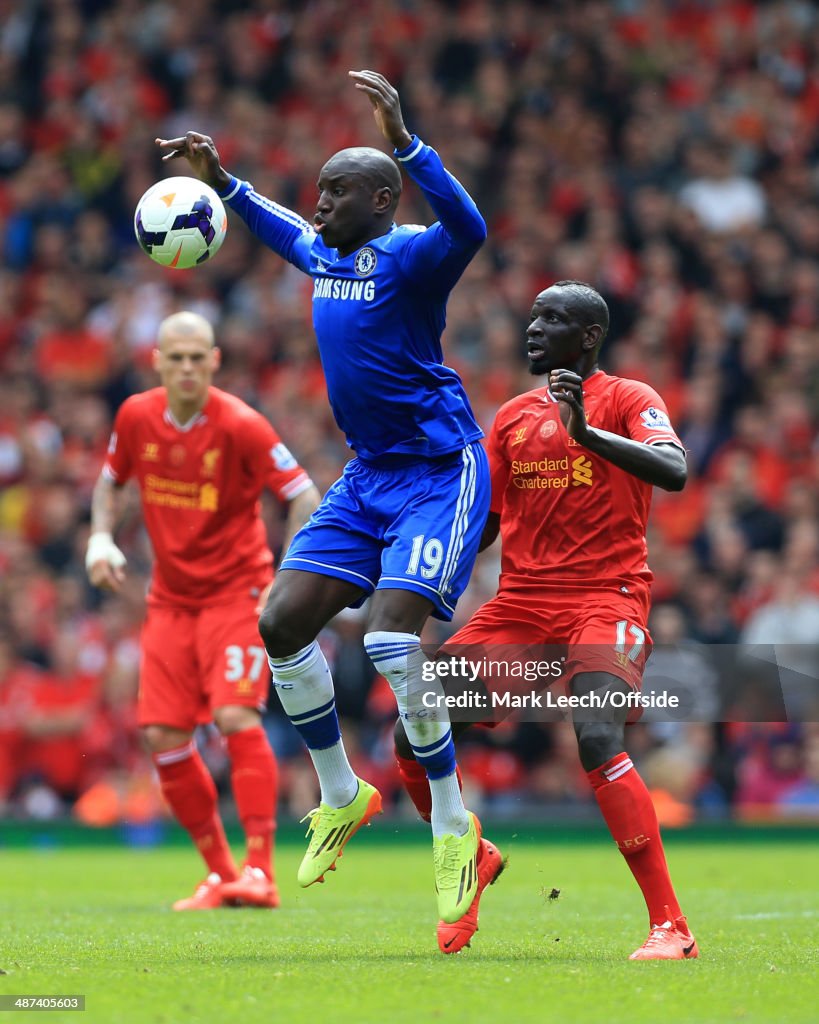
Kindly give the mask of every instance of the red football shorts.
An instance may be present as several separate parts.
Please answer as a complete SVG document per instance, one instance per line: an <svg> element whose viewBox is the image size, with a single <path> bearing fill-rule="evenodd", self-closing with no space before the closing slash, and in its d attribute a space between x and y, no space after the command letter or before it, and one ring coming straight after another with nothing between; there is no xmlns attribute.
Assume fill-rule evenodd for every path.
<svg viewBox="0 0 819 1024"><path fill-rule="evenodd" d="M138 708L138 725L161 724L191 732L196 725L211 721L213 709L230 704L263 709L266 704L270 679L266 653L258 631L257 596L231 596L231 603L199 609L170 606L149 606L142 634L142 654Z"/></svg>
<svg viewBox="0 0 819 1024"><path fill-rule="evenodd" d="M587 672L606 672L624 680L632 690L639 690L645 665L652 644L646 624L650 605L649 589L643 584L629 587L626 593L619 586L542 588L502 591L478 610L467 623L442 646L437 656L463 656L477 665L484 659L497 659L504 663L514 660L528 665L561 662L551 683L566 690L573 676ZM497 671L482 678L488 690L515 689ZM533 688L542 689L551 684L547 676Z"/></svg>

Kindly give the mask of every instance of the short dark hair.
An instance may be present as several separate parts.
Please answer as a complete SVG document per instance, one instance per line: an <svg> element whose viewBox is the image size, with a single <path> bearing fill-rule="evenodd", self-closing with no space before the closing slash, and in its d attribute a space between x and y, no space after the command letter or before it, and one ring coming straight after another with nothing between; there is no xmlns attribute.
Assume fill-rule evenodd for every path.
<svg viewBox="0 0 819 1024"><path fill-rule="evenodd" d="M610 319L608 307L604 299L594 287L585 282L576 280L562 280L554 283L551 287L567 290L571 296L571 308L581 316L586 326L596 324L602 328L600 344L606 336L609 328Z"/></svg>

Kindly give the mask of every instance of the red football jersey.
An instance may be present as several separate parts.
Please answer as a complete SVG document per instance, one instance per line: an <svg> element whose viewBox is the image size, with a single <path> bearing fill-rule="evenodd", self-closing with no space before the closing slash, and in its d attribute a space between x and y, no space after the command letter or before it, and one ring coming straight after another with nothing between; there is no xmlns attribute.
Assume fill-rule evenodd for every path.
<svg viewBox="0 0 819 1024"><path fill-rule="evenodd" d="M502 559L502 587L614 582L652 578L646 562L646 527L653 487L571 440L559 414L561 406L546 387L527 392L506 403L498 412L487 443L492 479L492 511L501 515ZM672 427L662 399L652 388L641 382L619 378L597 371L583 383L584 406L589 425L647 444L671 443L685 450Z"/></svg>
<svg viewBox="0 0 819 1024"><path fill-rule="evenodd" d="M203 605L218 603L228 594L258 584L261 577L271 576L272 560L260 514L260 495L266 486L282 501L289 501L312 483L265 418L236 397L211 386L204 410L183 426L178 425L169 411L164 388L159 387L128 398L117 412L103 473L118 486L133 476L139 483L145 524L154 550L155 563L150 595L153 601Z"/></svg>

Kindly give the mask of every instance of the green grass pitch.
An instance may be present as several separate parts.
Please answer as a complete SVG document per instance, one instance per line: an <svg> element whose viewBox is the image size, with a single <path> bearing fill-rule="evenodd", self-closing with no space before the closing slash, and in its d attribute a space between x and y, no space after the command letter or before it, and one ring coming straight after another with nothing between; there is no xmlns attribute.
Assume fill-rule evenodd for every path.
<svg viewBox="0 0 819 1024"><path fill-rule="evenodd" d="M819 923L816 837L744 842L733 830L723 839L669 838L668 851L674 877L702 949L699 961L652 964L629 963L626 957L647 935L643 902L620 856L602 837L559 839L559 833L486 829L510 857L508 870L483 899L480 931L469 950L448 958L437 952L430 851L414 828L382 820L355 839L328 883L300 891L294 879L303 844L292 835L277 850L282 906L278 911L227 910L174 915L170 901L190 891L201 874L195 852L179 844L143 851L114 846L71 846L49 850L0 848L0 994L86 994L85 1013L48 1012L45 1020L122 1024L292 1021L307 1024L386 1024L546 1022L605 1024L653 1022L806 1022L819 1020ZM31 1020L31 1013L0 1012L0 1021Z"/></svg>

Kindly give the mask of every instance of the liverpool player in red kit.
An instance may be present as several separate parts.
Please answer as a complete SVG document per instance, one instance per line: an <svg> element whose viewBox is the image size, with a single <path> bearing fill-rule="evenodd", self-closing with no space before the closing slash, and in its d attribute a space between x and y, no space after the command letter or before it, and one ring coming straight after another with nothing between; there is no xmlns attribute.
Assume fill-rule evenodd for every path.
<svg viewBox="0 0 819 1024"><path fill-rule="evenodd" d="M528 366L532 375L549 375L549 386L523 393L500 408L487 442L493 484L491 509L481 544L485 548L501 533L502 559L498 594L445 644L439 656L514 648L543 644L566 645L565 679L575 696L627 694L639 688L650 639L647 630L651 575L647 566L645 536L652 485L672 491L682 490L687 474L684 448L671 426L662 398L646 384L607 375L597 367L598 352L609 326L608 308L600 295L586 283L563 280L537 295L527 333ZM649 793L624 748L624 727L630 707L587 709L573 716L580 758L604 818L646 899L650 934L631 960L692 958L699 954L670 881L656 815ZM476 930L479 894L499 873L501 859L493 852L478 864L480 883L475 902L459 923L439 925L439 946L445 953L464 948ZM429 797L398 722L395 743L404 782L420 813L427 813ZM470 723L453 724L453 731L466 729Z"/></svg>
<svg viewBox="0 0 819 1024"><path fill-rule="evenodd" d="M211 386L220 358L209 322L195 313L179 312L162 322L153 361L163 385L128 399L117 413L106 462L94 490L86 566L93 585L117 591L123 582L125 559L112 540L119 488L130 478L136 478L155 561L143 633L138 718L159 776L162 793L178 821L190 833L210 872L192 896L174 903L175 910L205 909L237 903L267 907L279 905L271 866L277 783L276 763L260 721L269 686L267 660L257 629L258 605L273 577L273 562L260 512L260 495L266 486L288 507L286 543L317 507L320 494L266 419L237 398ZM238 814L246 835L247 855L241 873L235 866L217 809L216 787L192 741L196 725L213 719L225 738Z"/></svg>

